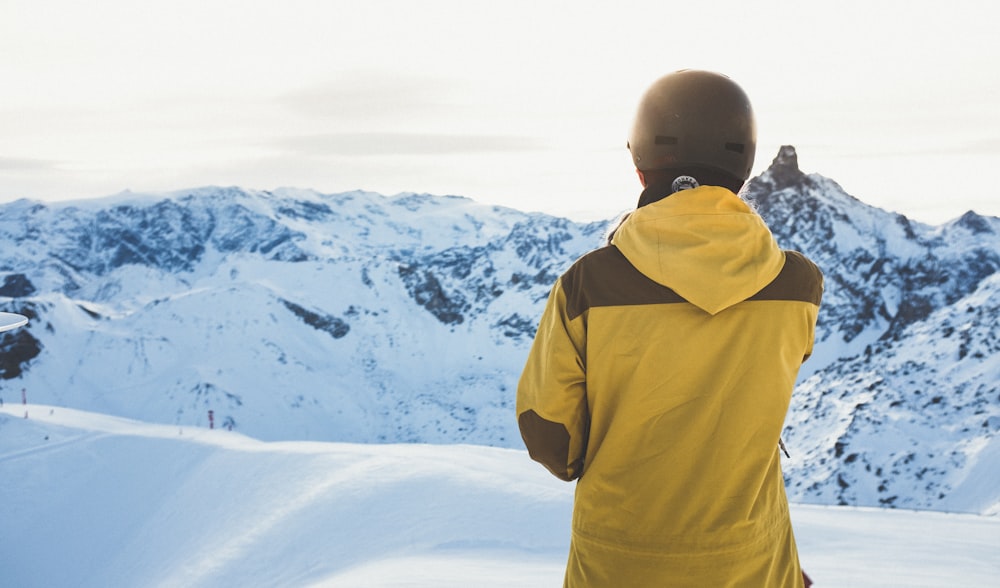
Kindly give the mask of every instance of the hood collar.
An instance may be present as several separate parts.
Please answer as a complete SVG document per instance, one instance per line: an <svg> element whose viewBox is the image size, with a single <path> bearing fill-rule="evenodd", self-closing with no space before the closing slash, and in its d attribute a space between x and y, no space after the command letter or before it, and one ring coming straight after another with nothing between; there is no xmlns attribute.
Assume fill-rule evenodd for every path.
<svg viewBox="0 0 1000 588"><path fill-rule="evenodd" d="M686 300L713 315L752 296L774 279L784 265L784 256L762 218L728 189L715 186L702 186L697 188L678 192L634 210L617 230L612 241L633 266L650 279L673 290Z"/></svg>

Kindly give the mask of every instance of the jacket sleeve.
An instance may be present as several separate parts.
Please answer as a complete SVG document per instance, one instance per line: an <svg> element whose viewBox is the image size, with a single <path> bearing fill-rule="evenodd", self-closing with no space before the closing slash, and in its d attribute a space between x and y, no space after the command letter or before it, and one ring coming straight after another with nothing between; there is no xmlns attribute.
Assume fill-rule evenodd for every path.
<svg viewBox="0 0 1000 588"><path fill-rule="evenodd" d="M516 409L520 431L531 458L545 466L556 477L568 481L578 478L583 471L589 421L586 391L585 341L584 317L580 316L570 320L567 314L566 297L560 280L552 289L523 372L518 385Z"/></svg>

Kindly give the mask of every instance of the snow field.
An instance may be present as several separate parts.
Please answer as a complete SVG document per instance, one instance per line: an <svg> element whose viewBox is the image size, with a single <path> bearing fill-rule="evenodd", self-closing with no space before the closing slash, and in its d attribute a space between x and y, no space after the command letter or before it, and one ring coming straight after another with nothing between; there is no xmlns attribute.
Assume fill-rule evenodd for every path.
<svg viewBox="0 0 1000 588"><path fill-rule="evenodd" d="M307 442L261 442L229 431L144 423L52 406L9 404L0 409L0 507L0 563L5 585L22 587L103 586L304 586L373 587L560 586L568 543L573 486L556 480L519 450L467 445L373 445ZM793 516L803 564L818 586L992 586L1000 572L1000 518L970 515L793 505Z"/></svg>

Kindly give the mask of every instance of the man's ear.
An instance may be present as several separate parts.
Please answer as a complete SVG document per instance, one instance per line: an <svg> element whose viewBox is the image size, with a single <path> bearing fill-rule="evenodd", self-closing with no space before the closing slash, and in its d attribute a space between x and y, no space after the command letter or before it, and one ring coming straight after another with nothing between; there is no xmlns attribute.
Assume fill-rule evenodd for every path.
<svg viewBox="0 0 1000 588"><path fill-rule="evenodd" d="M637 174L641 184L644 189L646 186L646 181L643 172L637 168L636 171Z"/></svg>

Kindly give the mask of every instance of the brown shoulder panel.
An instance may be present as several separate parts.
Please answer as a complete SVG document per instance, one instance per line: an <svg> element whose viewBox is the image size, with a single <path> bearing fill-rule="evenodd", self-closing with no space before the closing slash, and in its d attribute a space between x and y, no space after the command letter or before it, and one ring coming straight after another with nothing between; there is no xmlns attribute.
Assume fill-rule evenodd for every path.
<svg viewBox="0 0 1000 588"><path fill-rule="evenodd" d="M793 251L785 251L785 263L780 273L775 279L756 294L748 299L756 301L767 300L800 301L820 305L823 290L823 276L818 267L801 253Z"/></svg>
<svg viewBox="0 0 1000 588"><path fill-rule="evenodd" d="M562 277L562 285L567 301L567 314L571 320L581 315L587 310L594 307L674 303L687 302L672 290L651 280L636 269L615 246L611 245L592 251L577 261Z"/></svg>

